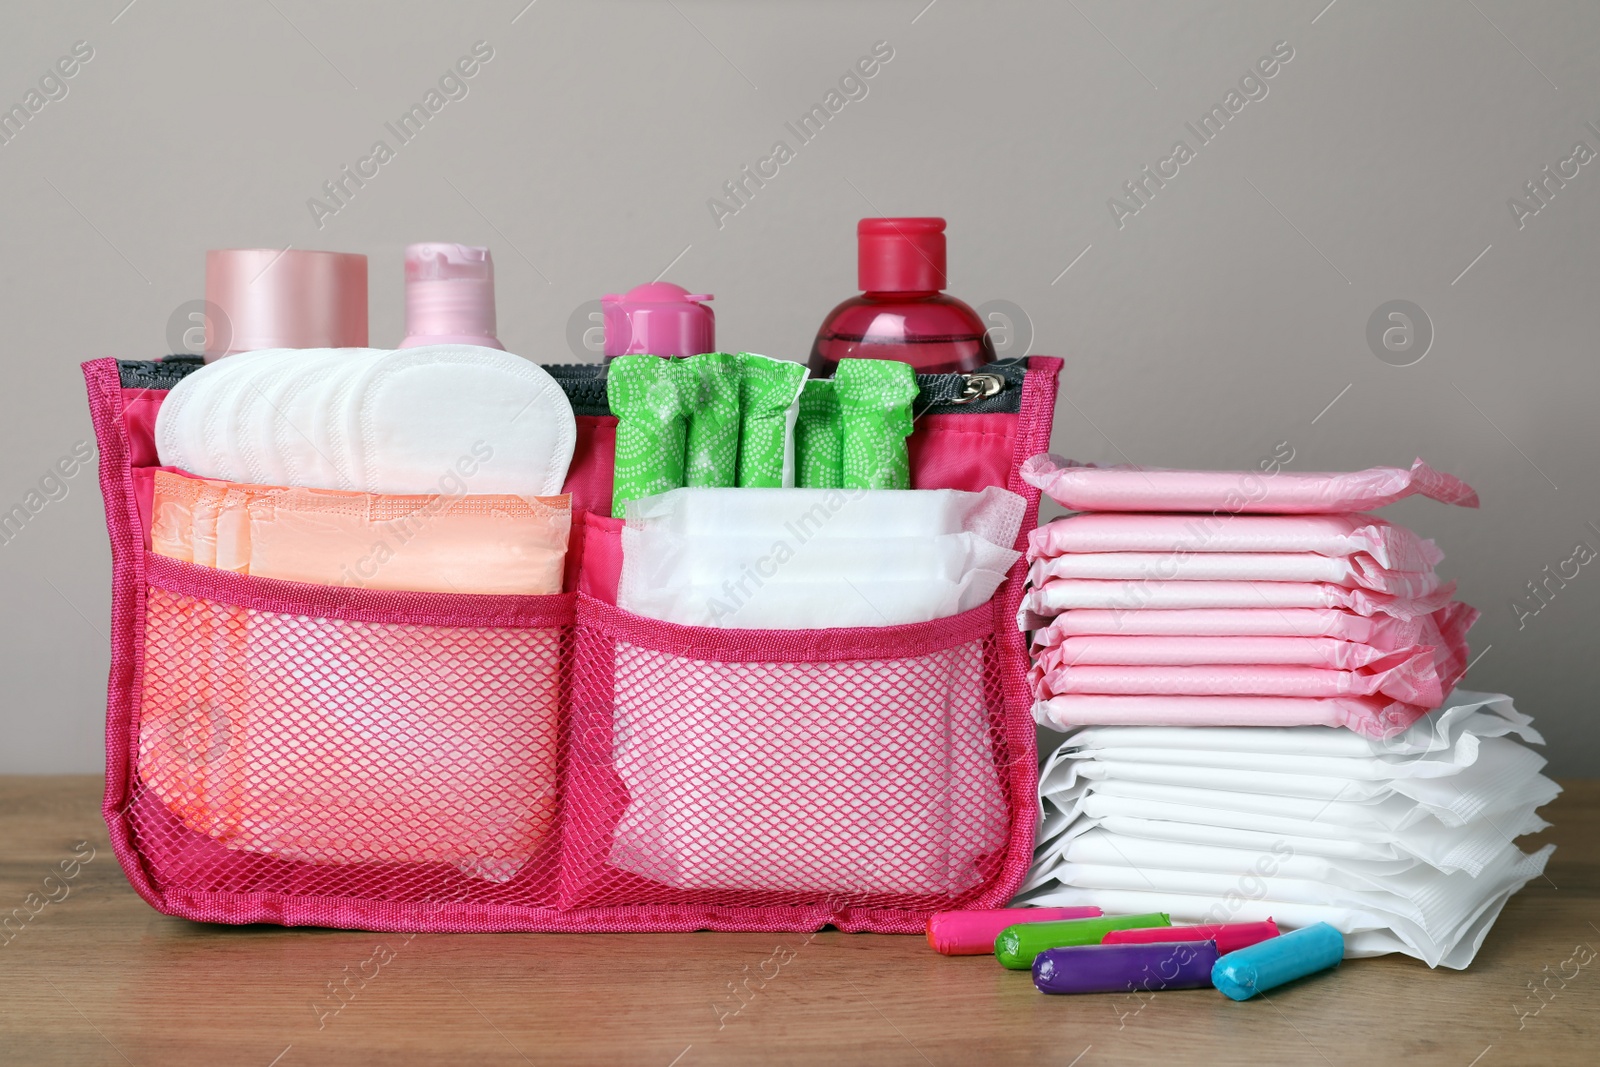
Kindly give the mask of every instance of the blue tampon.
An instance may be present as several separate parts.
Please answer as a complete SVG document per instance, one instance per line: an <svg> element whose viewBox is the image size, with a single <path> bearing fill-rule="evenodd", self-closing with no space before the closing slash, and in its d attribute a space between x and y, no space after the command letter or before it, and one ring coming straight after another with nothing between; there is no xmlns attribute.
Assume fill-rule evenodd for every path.
<svg viewBox="0 0 1600 1067"><path fill-rule="evenodd" d="M1317 924L1254 944L1218 958L1212 972L1212 981L1216 988L1232 999L1242 1001L1291 981L1338 965L1344 954L1344 939L1337 929L1326 923Z"/></svg>

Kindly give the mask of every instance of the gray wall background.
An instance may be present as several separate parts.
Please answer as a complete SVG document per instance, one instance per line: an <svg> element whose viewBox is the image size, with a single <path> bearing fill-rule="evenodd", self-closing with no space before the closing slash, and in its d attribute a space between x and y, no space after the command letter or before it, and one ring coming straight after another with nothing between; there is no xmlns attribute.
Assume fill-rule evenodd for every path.
<svg viewBox="0 0 1600 1067"><path fill-rule="evenodd" d="M569 323L588 300L658 276L715 294L722 346L803 359L819 320L854 288L853 222L865 214L941 214L950 219L951 291L975 303L1010 301L1011 345L1067 358L1053 447L1083 461L1247 468L1289 441L1297 471L1406 464L1418 454L1478 487L1481 512L1407 501L1386 513L1439 540L1465 599L1483 609L1469 686L1512 693L1546 733L1556 774L1600 774L1600 729L1591 697L1600 564L1590 564L1521 620L1512 605L1583 541L1600 549L1600 465L1596 465L1596 253L1600 163L1586 165L1520 226L1507 201L1583 143L1600 152L1599 5L1508 0L987 3L957 0L806 4L674 2L313 3L308 0L100 0L70 5L5 3L0 46L0 104L17 103L80 40L95 54L0 152L0 331L10 373L0 511L23 502L55 462L91 435L77 363L91 357L163 354L202 291L205 248L270 245L360 251L371 257L372 343L396 344L402 329L401 248L412 240L455 240L492 245L498 267L501 336L511 350L546 363L569 360ZM101 767L110 567L94 473L80 473L0 550L5 676L0 772L92 771ZM320 230L305 203L377 139L480 39L494 58ZM1281 40L1295 53L1255 99L1119 229L1106 202L1195 123ZM1393 298L1419 304L1433 325L1432 348L1410 367L1381 362L1365 339L1368 317ZM800 147L786 129L880 40L895 54L813 142ZM719 228L706 201L782 138L797 156Z"/></svg>

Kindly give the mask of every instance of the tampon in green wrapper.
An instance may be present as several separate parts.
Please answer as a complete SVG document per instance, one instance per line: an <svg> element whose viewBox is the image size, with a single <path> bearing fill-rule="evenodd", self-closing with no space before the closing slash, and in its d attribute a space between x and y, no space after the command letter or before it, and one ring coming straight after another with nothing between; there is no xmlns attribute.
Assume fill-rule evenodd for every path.
<svg viewBox="0 0 1600 1067"><path fill-rule="evenodd" d="M612 360L607 373L607 395L609 406L617 419L612 516L622 518L626 502L683 487L686 440L686 413L680 389L682 371L675 367L675 360L651 355L623 355Z"/></svg>
<svg viewBox="0 0 1600 1067"><path fill-rule="evenodd" d="M741 352L741 424L737 483L739 487L793 487L792 417L808 371L802 364Z"/></svg>
<svg viewBox="0 0 1600 1067"><path fill-rule="evenodd" d="M704 353L673 363L680 378L679 392L685 406L687 421L683 484L690 487L735 487L737 480L741 418L741 361L739 356L729 353Z"/></svg>
<svg viewBox="0 0 1600 1067"><path fill-rule="evenodd" d="M842 488L842 441L835 382L830 379L813 379L805 382L800 398L799 414L794 436L798 487L803 488Z"/></svg>
<svg viewBox="0 0 1600 1067"><path fill-rule="evenodd" d="M833 377L839 407L842 445L842 488L911 489L907 438L913 430L912 405L919 391L912 366L895 361L846 359L840 361Z"/></svg>
<svg viewBox="0 0 1600 1067"><path fill-rule="evenodd" d="M1005 968L1016 970L1029 970L1040 953L1048 949L1082 945L1098 945L1107 932L1111 930L1171 926L1169 915L1162 913L1149 913L1129 916L1111 916L1037 923L1022 923L1008 927L997 936L995 943L995 955Z"/></svg>

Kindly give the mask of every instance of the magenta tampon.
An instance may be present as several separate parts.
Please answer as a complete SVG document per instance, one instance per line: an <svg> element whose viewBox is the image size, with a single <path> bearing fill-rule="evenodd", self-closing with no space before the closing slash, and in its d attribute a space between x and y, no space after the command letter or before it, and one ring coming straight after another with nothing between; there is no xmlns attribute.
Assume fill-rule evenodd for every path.
<svg viewBox="0 0 1600 1067"><path fill-rule="evenodd" d="M1223 955L1279 935L1279 931L1272 919L1261 922L1241 923L1220 923L1164 928L1142 928L1109 931L1103 939L1102 944L1146 944L1150 943L1211 940L1216 942L1219 955Z"/></svg>
<svg viewBox="0 0 1600 1067"><path fill-rule="evenodd" d="M1034 984L1042 992L1054 994L1131 992L1211 987L1211 971L1218 958L1217 945L1210 940L1141 944L1106 944L1075 946L1044 950L1036 957L1032 969Z"/></svg>
<svg viewBox="0 0 1600 1067"><path fill-rule="evenodd" d="M1022 922L1038 922L1097 917L1102 915L1101 909L1094 906L1075 906L1071 907L1052 907L946 911L933 914L927 922L927 941L937 951L946 955L985 955L993 952L995 937L1007 927Z"/></svg>

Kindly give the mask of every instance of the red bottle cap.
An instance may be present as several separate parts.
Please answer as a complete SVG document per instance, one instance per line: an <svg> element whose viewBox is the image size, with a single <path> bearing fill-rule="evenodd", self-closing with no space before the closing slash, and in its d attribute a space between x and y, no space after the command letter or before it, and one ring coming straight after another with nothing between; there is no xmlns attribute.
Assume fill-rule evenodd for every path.
<svg viewBox="0 0 1600 1067"><path fill-rule="evenodd" d="M867 292L930 292L943 290L946 285L946 263L945 218L869 218L858 221L858 283L861 290Z"/></svg>

